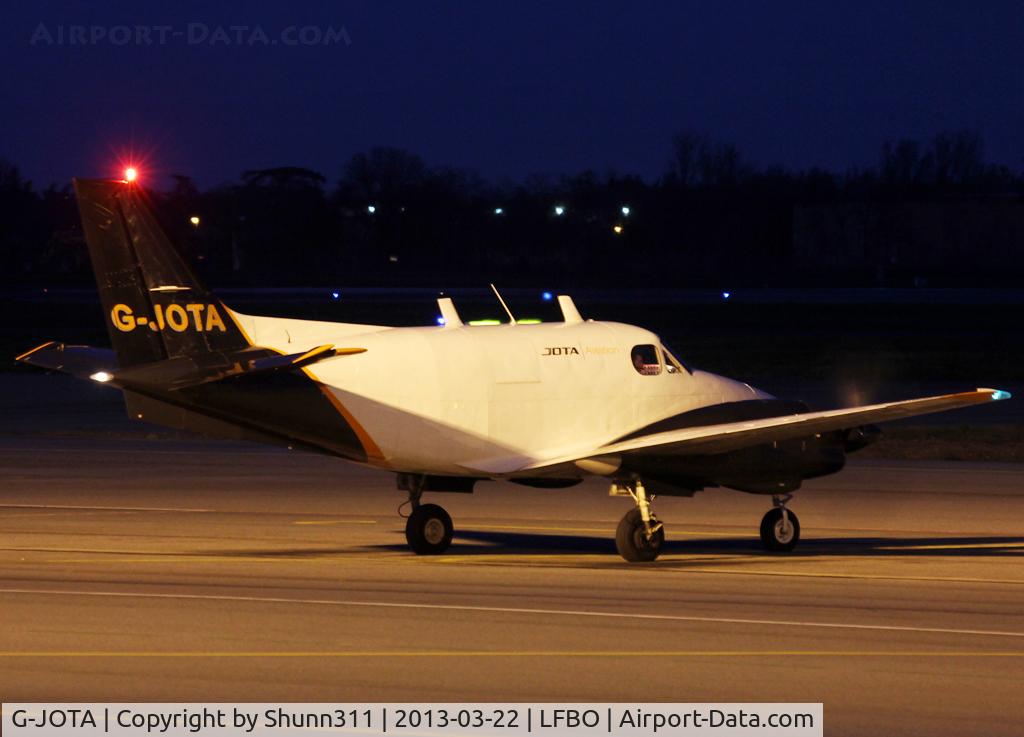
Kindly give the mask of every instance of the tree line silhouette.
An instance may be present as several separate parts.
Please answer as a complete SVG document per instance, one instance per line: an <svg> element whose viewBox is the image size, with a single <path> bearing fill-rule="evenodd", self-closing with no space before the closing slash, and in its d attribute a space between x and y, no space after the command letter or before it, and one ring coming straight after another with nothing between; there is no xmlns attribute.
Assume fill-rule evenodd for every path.
<svg viewBox="0 0 1024 737"><path fill-rule="evenodd" d="M416 153L380 147L351 157L333 182L320 172L295 166L245 171L237 183L200 190L187 175L174 175L169 190L154 193L161 216L187 256L211 284L247 286L405 285L463 286L498 280L507 285L706 287L735 286L963 286L1018 285L1024 268L1024 173L985 161L982 138L971 130L941 133L925 144L906 139L883 145L876 166L838 173L816 168L800 171L752 165L735 146L693 132L676 135L666 172L653 183L629 174L585 172L560 178L533 176L517 183L496 183L461 169L428 166ZM37 190L12 163L0 160L0 246L4 267L1 278L9 285L86 285L91 277L70 184Z"/></svg>

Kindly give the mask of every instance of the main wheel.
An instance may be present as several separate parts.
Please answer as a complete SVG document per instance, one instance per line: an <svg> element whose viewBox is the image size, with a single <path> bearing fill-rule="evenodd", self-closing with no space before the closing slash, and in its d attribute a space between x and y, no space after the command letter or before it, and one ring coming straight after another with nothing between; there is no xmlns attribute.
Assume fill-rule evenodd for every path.
<svg viewBox="0 0 1024 737"><path fill-rule="evenodd" d="M664 542L664 526L658 528L656 532L648 538L646 534L642 518L639 509L633 509L624 516L618 525L616 533L616 547L620 555L629 562L645 562L655 560L660 553ZM652 517L652 522L657 522Z"/></svg>
<svg viewBox="0 0 1024 737"><path fill-rule="evenodd" d="M783 517L781 508L773 508L764 515L760 527L760 535L763 545L767 550L785 552L793 550L800 538L800 525L797 517L792 511L787 510L788 523Z"/></svg>
<svg viewBox="0 0 1024 737"><path fill-rule="evenodd" d="M450 515L441 507L434 504L424 504L413 509L406 522L406 537L410 549L418 555L434 555L442 553L449 547L453 536L453 525Z"/></svg>

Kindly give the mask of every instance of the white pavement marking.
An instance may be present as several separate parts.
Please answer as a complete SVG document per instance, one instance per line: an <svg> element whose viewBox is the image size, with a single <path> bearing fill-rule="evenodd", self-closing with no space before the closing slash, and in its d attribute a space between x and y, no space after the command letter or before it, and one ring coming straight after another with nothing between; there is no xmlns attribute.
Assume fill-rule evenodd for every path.
<svg viewBox="0 0 1024 737"><path fill-rule="evenodd" d="M1024 632L888 625L712 617L678 615L589 611L585 610L555 610L551 609L457 605L349 600L305 599L277 597L254 597L226 595L183 594L163 594L159 593L2 588L0 594L55 596L72 596L239 602L350 607L364 607L502 613L554 616L566 616L664 621L770 626L805 627L894 632L1024 638Z"/></svg>

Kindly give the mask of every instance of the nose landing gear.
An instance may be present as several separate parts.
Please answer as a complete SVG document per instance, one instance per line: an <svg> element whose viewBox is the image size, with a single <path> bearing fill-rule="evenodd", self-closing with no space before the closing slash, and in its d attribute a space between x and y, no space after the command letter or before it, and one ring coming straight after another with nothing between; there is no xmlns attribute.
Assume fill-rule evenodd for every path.
<svg viewBox="0 0 1024 737"><path fill-rule="evenodd" d="M660 553L664 542L664 526L656 517L650 507L653 496L648 495L640 479L624 482L616 482L612 487L612 495L627 495L632 497L636 503L636 508L628 512L619 523L616 532L616 547L620 555L629 562L647 562L655 560Z"/></svg>

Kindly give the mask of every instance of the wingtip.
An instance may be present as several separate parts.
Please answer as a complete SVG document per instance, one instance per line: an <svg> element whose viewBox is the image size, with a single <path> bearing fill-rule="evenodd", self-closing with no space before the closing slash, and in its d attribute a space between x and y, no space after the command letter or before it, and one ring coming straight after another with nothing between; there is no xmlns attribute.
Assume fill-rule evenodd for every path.
<svg viewBox="0 0 1024 737"><path fill-rule="evenodd" d="M993 401L997 401L1006 400L1012 398L1012 394L1008 391L990 388L980 388L976 391L982 392L986 392L990 394L990 399Z"/></svg>

